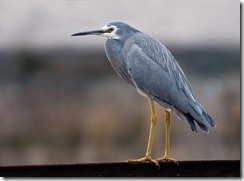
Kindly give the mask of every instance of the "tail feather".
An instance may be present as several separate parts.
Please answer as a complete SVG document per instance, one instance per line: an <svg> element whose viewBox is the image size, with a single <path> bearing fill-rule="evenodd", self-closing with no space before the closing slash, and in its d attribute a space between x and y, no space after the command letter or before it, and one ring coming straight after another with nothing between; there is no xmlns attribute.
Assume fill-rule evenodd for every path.
<svg viewBox="0 0 244 181"><path fill-rule="evenodd" d="M199 126L204 132L208 133L209 131L208 126L206 124L202 124L201 122L196 121Z"/></svg>
<svg viewBox="0 0 244 181"><path fill-rule="evenodd" d="M183 121L190 126L190 127L193 132L197 132L197 130L194 120L190 114L186 113L184 113L176 109L173 109L173 113L181 120Z"/></svg>
<svg viewBox="0 0 244 181"><path fill-rule="evenodd" d="M196 108L192 105L194 104L188 104L191 105L187 108L190 110L188 110L190 114L197 123L202 130L206 132L208 132L208 128L211 127L215 127L215 125L216 125L214 120L209 116L201 105L197 101L195 105L196 106L199 108ZM198 110L201 109L201 111L196 112L196 110Z"/></svg>
<svg viewBox="0 0 244 181"><path fill-rule="evenodd" d="M197 132L197 129L195 123L196 122L201 129L203 131L207 133L209 132L209 126L214 127L215 124L214 123L213 125L214 121L207 113L206 116L208 116L204 118L207 120L201 121L203 120L199 121L199 119L194 119L191 114L187 113L177 112L174 111L174 112L177 116L178 117L189 125L192 130L192 131ZM210 119L211 121L211 125L207 122L209 122Z"/></svg>
<svg viewBox="0 0 244 181"><path fill-rule="evenodd" d="M209 131L209 127L215 127L215 121L209 116L201 105L201 104L196 101L193 103L189 102L189 104L187 108L188 112L189 113L184 113L177 109L173 108L173 111L177 116L178 117L185 122L190 126L192 130L197 132L196 126L195 125L195 121L201 129L205 132L208 133Z"/></svg>
<svg viewBox="0 0 244 181"><path fill-rule="evenodd" d="M214 121L204 110L203 115L206 119L208 123L211 127L215 127L216 125L215 121Z"/></svg>
<svg viewBox="0 0 244 181"><path fill-rule="evenodd" d="M215 127L216 125L214 120L209 116L201 105L201 104L196 101L193 103L189 103L188 107L187 108L187 112L183 112L170 104L161 99L157 97L156 97L155 101L159 103L162 106L173 111L173 112L179 119L184 121L185 123L189 125L192 130L192 131L197 132L197 128L195 123L195 121L198 125L203 131L208 133L209 131L209 127Z"/></svg>

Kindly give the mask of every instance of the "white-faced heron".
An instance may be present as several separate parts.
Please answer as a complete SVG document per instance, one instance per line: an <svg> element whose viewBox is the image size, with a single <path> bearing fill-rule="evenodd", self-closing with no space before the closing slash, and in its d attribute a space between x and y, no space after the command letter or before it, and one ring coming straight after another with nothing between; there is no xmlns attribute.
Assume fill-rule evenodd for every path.
<svg viewBox="0 0 244 181"><path fill-rule="evenodd" d="M193 131L198 132L195 123L197 123L204 132L208 132L208 127L215 127L215 122L206 112L202 105L196 100L189 82L176 60L167 48L160 42L156 39L122 22L111 22L106 25L100 30L87 31L74 34L71 36L90 35L100 35L108 38L106 41L105 48L106 54L113 68L123 79L136 88L139 93L149 99L151 114L151 124L147 149L145 157L133 160L127 160L130 162L152 162L159 166L158 161L172 161L176 163L178 162L170 156L170 111L172 111L177 117L185 122ZM165 154L162 158L156 159L151 159L152 146L157 118L155 110L154 101L161 105L165 110L166 134Z"/></svg>

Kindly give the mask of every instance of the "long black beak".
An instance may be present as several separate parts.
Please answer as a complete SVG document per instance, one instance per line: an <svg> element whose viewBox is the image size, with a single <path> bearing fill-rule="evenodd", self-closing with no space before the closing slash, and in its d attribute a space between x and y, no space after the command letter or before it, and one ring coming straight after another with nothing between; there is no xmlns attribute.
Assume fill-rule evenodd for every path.
<svg viewBox="0 0 244 181"><path fill-rule="evenodd" d="M102 34L106 32L105 30L90 30L92 31L88 31L76 33L71 35L72 36L76 36L91 35L98 35Z"/></svg>

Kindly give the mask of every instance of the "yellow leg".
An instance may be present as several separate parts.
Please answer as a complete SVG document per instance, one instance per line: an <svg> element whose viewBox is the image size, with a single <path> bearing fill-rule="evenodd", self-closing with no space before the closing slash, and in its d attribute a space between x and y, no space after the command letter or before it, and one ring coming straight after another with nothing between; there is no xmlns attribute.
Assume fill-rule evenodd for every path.
<svg viewBox="0 0 244 181"><path fill-rule="evenodd" d="M170 114L169 112L165 110L165 115L166 131L166 138L165 149L165 153L164 157L157 159L157 161L172 161L178 165L178 161L170 157Z"/></svg>
<svg viewBox="0 0 244 181"><path fill-rule="evenodd" d="M140 159L130 160L126 161L129 162L133 163L144 162L152 162L157 166L159 167L159 163L155 160L151 158L152 148L154 136L155 128L157 120L156 111L155 113L155 108L153 100L149 99L151 112L151 123L149 137L147 149L145 157L139 158Z"/></svg>

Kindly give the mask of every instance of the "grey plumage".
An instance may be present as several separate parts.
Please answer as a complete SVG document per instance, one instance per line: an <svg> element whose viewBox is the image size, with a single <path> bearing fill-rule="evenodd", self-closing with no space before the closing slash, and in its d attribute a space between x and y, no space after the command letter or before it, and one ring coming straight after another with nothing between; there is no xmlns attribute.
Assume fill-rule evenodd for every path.
<svg viewBox="0 0 244 181"><path fill-rule="evenodd" d="M214 120L209 116L201 105L196 100L190 84L179 65L173 56L164 45L154 38L133 28L133 34L122 41L111 39L106 40L106 52L111 64L118 74L129 83L137 88L140 93L144 94L154 100L163 107L171 110L175 113L177 117L186 122L190 126L193 131L197 131L194 121L194 119L203 131L208 132L208 126L215 126ZM123 26L124 29L128 29L131 27L124 27L124 24L119 22L111 23L117 26Z"/></svg>
<svg viewBox="0 0 244 181"><path fill-rule="evenodd" d="M139 93L155 101L167 110L172 110L177 117L187 123L193 131L197 131L195 121L203 131L208 132L208 127L215 127L215 122L206 112L202 105L196 100L189 82L179 65L171 53L164 45L154 38L122 22L113 22L108 24L99 32L94 31L79 33L74 35L97 34L102 34L108 37L105 46L107 56L112 66L121 77L137 89Z"/></svg>

